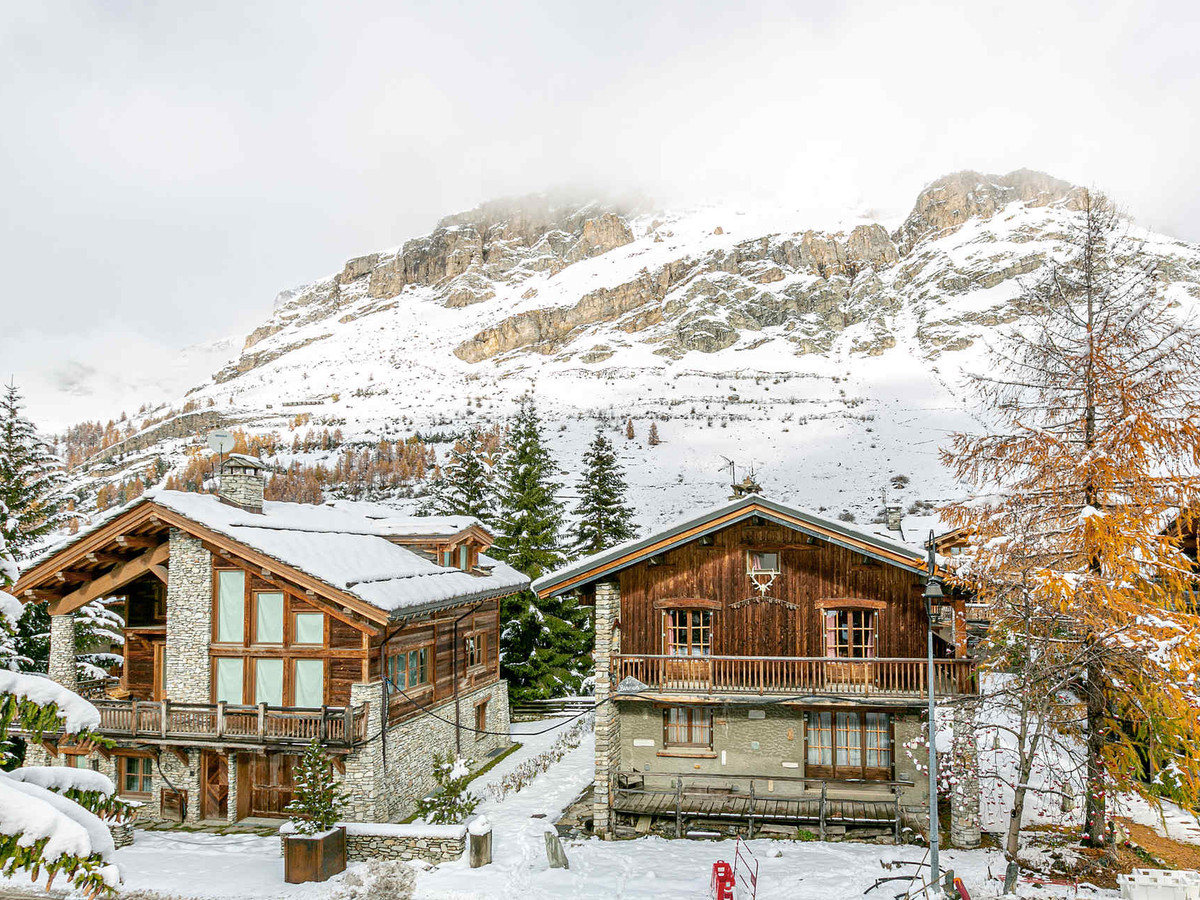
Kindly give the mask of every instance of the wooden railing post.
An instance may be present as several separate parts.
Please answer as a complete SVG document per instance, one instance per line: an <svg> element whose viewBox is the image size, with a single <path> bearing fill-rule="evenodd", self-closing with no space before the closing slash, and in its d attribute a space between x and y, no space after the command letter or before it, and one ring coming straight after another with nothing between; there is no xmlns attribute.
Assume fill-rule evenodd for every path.
<svg viewBox="0 0 1200 900"><path fill-rule="evenodd" d="M169 714L169 700L163 699L160 703L160 733L162 738L166 738L168 734Z"/></svg>
<svg viewBox="0 0 1200 900"><path fill-rule="evenodd" d="M329 712L328 707L323 705L321 708L320 719L318 734L320 742L324 744L327 740L328 734L327 719Z"/></svg>
<svg viewBox="0 0 1200 900"><path fill-rule="evenodd" d="M343 736L346 746L352 746L355 738L355 727L354 712L349 702L344 709L344 727L345 731Z"/></svg>
<svg viewBox="0 0 1200 900"><path fill-rule="evenodd" d="M220 700L216 702L215 723L215 727L216 737L220 738L224 736L225 728L225 715L226 701Z"/></svg>
<svg viewBox="0 0 1200 900"><path fill-rule="evenodd" d="M675 835L677 839L682 837L681 829L682 825L682 776L676 777L676 818Z"/></svg>
<svg viewBox="0 0 1200 900"><path fill-rule="evenodd" d="M819 804L819 840L824 841L826 837L826 811L827 785L827 781L822 781L821 793Z"/></svg>
<svg viewBox="0 0 1200 900"><path fill-rule="evenodd" d="M131 703L130 732L131 736L136 736L138 732L138 702L135 698Z"/></svg>
<svg viewBox="0 0 1200 900"><path fill-rule="evenodd" d="M265 739L266 735L267 703L261 701L258 705L257 734L260 739Z"/></svg>

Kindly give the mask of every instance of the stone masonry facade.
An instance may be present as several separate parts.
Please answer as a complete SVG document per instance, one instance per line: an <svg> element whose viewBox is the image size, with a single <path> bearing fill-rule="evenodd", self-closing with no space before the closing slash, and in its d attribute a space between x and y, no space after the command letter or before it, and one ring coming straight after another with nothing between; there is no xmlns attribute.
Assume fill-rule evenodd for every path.
<svg viewBox="0 0 1200 900"><path fill-rule="evenodd" d="M211 665L209 653L212 630L212 557L199 539L173 527L170 532L170 559L166 611L167 625L165 675L167 697L176 702L210 703Z"/></svg>
<svg viewBox="0 0 1200 900"><path fill-rule="evenodd" d="M611 805L621 753L621 734L620 717L615 703L610 700L613 692L611 659L614 653L619 653L615 624L620 615L620 588L618 582L599 582L595 589L595 701L596 707L595 734L594 827L595 834L607 839L612 837Z"/></svg>
<svg viewBox="0 0 1200 900"><path fill-rule="evenodd" d="M464 825L457 830L446 826L436 826L424 829L420 826L402 826L410 834L397 834L395 827L381 829L380 833L372 833L368 826L351 826L347 829L346 840L347 860L352 862L367 861L374 859L399 860L407 861L422 860L434 863L448 862L460 859L466 849L467 829ZM281 855L286 836L281 834ZM454 836L449 835L448 831L456 831Z"/></svg>
<svg viewBox="0 0 1200 900"><path fill-rule="evenodd" d="M352 685L352 705L370 703L367 734L375 739L347 755L341 785L352 797L341 815L348 822L388 822L401 820L410 815L419 801L437 787L432 775L434 754L455 754L454 700L444 703L421 715L406 719L388 728L386 747L386 767L384 741L379 737L381 728L382 688L380 682ZM459 700L461 754L469 759L473 770L483 767L493 755L510 747L507 682L499 681L492 685L460 695ZM496 734L477 735L473 732L476 704L487 700L487 730Z"/></svg>
<svg viewBox="0 0 1200 900"><path fill-rule="evenodd" d="M50 620L50 652L48 674L52 680L72 691L76 690L78 682L77 669L75 660L76 640L74 615L51 615Z"/></svg>

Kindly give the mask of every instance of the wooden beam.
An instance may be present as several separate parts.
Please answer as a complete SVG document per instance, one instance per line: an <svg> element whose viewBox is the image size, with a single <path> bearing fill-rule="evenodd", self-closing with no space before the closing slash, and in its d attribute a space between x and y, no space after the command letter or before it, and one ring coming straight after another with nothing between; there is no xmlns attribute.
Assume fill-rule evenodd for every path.
<svg viewBox="0 0 1200 900"><path fill-rule="evenodd" d="M99 551L93 551L85 555L87 559L97 565L115 565L126 561L126 558L115 554Z"/></svg>
<svg viewBox="0 0 1200 900"><path fill-rule="evenodd" d="M336 755L331 757L331 762L341 775L345 775L346 770L344 758Z"/></svg>
<svg viewBox="0 0 1200 900"><path fill-rule="evenodd" d="M48 739L42 739L41 744L54 758L58 758L59 754L59 747L56 741Z"/></svg>
<svg viewBox="0 0 1200 900"><path fill-rule="evenodd" d="M78 583L87 581L94 577L94 573L85 572L77 570L61 570L56 572L54 576L57 581L62 584L73 583Z"/></svg>
<svg viewBox="0 0 1200 900"><path fill-rule="evenodd" d="M161 565L154 565L149 567L149 572L157 577L164 585L168 583L168 572L167 568Z"/></svg>
<svg viewBox="0 0 1200 900"><path fill-rule="evenodd" d="M133 559L122 563L84 586L51 603L50 612L55 615L70 613L80 608L93 600L106 595L148 572L152 566L161 564L169 558L170 548L168 543L164 543Z"/></svg>
<svg viewBox="0 0 1200 900"><path fill-rule="evenodd" d="M182 765L188 766L189 762L189 755L187 750L177 746L171 745L169 749L174 753Z"/></svg>
<svg viewBox="0 0 1200 900"><path fill-rule="evenodd" d="M150 549L160 543L160 539L152 537L136 535L128 535L120 534L115 539L116 543L122 547L132 549Z"/></svg>

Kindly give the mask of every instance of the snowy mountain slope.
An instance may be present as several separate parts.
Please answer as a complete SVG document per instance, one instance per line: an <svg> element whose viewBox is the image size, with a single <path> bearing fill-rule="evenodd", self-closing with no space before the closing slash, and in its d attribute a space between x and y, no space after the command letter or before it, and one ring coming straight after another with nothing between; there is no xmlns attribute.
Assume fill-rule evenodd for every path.
<svg viewBox="0 0 1200 900"><path fill-rule="evenodd" d="M185 395L189 407L212 411L186 427L155 426L131 443L118 463L92 466L86 477L112 479L158 455L175 464L195 433L221 422L283 433L299 411L362 442L500 422L525 392L536 394L570 486L597 425L610 429L626 465L642 523L663 523L696 506L716 503L728 493L726 458L755 469L767 494L865 522L880 512L885 485L891 504L941 500L957 492L936 460L946 433L973 425L960 374L977 363L990 333L1020 319L1019 282L1062 250L1062 237L1073 215L1073 186L1024 169L1002 177L957 172L925 188L908 217L891 229L854 215L827 217L822 231L801 211L716 207L661 212L643 201L580 203L561 197L499 201L443 220L433 232L394 249L353 259L328 279L281 293L268 319L250 334L239 358ZM1150 234L1147 249L1160 257L1171 294L1189 311L1200 298L1200 248ZM645 438L653 420L664 443L651 447ZM635 440L622 435L626 417L635 421Z"/></svg>

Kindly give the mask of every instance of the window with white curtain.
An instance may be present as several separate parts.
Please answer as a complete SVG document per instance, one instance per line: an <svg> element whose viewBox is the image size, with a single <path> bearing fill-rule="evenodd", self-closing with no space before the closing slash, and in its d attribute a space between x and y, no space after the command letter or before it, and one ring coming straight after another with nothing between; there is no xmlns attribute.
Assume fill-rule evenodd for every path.
<svg viewBox="0 0 1200 900"><path fill-rule="evenodd" d="M238 705L244 703L243 688L244 664L241 658L219 658L214 659L215 667L215 700Z"/></svg>
<svg viewBox="0 0 1200 900"><path fill-rule="evenodd" d="M284 671L282 659L256 659L255 664L255 703L266 703L272 706L283 706L283 679Z"/></svg>
<svg viewBox="0 0 1200 900"><path fill-rule="evenodd" d="M217 572L218 584L218 610L217 641L222 642L242 643L244 639L245 601L245 573L240 570L221 570Z"/></svg>
<svg viewBox="0 0 1200 900"><path fill-rule="evenodd" d="M324 613L295 613L294 618L294 629L293 644L320 645L324 643Z"/></svg>
<svg viewBox="0 0 1200 900"><path fill-rule="evenodd" d="M324 661L317 659L296 659L294 663L293 691L294 695L293 705L299 707L319 707L323 705L324 697Z"/></svg>
<svg viewBox="0 0 1200 900"><path fill-rule="evenodd" d="M255 643L283 644L283 620L284 596L282 592L257 592L255 596L256 613L255 618Z"/></svg>

